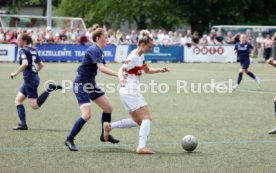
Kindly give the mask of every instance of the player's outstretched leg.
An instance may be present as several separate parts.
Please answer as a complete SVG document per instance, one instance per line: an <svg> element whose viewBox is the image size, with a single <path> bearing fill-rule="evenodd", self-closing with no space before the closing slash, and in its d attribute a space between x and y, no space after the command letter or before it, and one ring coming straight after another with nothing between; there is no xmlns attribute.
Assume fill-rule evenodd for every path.
<svg viewBox="0 0 276 173"><path fill-rule="evenodd" d="M260 86L260 82L259 78L255 76L252 72L248 71L245 73L257 82L255 83L259 84L257 85Z"/></svg>
<svg viewBox="0 0 276 173"><path fill-rule="evenodd" d="M62 86L53 84L49 84L47 89L37 98L37 104L40 108L41 106L46 100L51 92L54 92L52 91L63 89Z"/></svg>

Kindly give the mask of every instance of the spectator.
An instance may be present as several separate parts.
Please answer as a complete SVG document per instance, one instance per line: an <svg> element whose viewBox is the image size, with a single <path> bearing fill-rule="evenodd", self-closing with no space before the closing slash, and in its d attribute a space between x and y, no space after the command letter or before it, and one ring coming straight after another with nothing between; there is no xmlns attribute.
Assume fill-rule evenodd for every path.
<svg viewBox="0 0 276 173"><path fill-rule="evenodd" d="M234 45L235 44L240 42L240 37L241 33L237 33L237 34L233 36Z"/></svg>
<svg viewBox="0 0 276 173"><path fill-rule="evenodd" d="M207 38L208 44L211 45L215 45L216 43L216 31L213 29L212 29L208 37Z"/></svg>
<svg viewBox="0 0 276 173"><path fill-rule="evenodd" d="M274 51L273 55L273 59L276 60L276 33L275 31L273 38L272 37L273 42L273 46L274 50L272 51Z"/></svg>
<svg viewBox="0 0 276 173"><path fill-rule="evenodd" d="M157 35L153 30L151 34L152 36L154 46L155 45L159 45L160 43Z"/></svg>
<svg viewBox="0 0 276 173"><path fill-rule="evenodd" d="M90 29L89 27L85 35L87 37L88 41L89 42L93 43L92 36L92 34L93 30L91 26ZM82 38L84 38L83 35Z"/></svg>
<svg viewBox="0 0 276 173"><path fill-rule="evenodd" d="M86 44L91 43L87 36L85 35L87 34L82 34L79 39L79 41L78 39L79 44L85 45Z"/></svg>
<svg viewBox="0 0 276 173"><path fill-rule="evenodd" d="M202 45L207 46L208 45L208 41L207 37L208 37L205 33L202 38L200 40L199 44Z"/></svg>
<svg viewBox="0 0 276 173"><path fill-rule="evenodd" d="M179 33L180 46L181 45L185 45L185 36L184 38L183 33Z"/></svg>
<svg viewBox="0 0 276 173"><path fill-rule="evenodd" d="M171 41L170 42L170 38L166 31L164 29L163 33L163 37L162 35L160 43L164 46L167 47L169 46Z"/></svg>
<svg viewBox="0 0 276 173"><path fill-rule="evenodd" d="M257 42L256 47L257 45L258 59L259 61L263 61L264 56L263 58L264 52L264 39L261 32L260 33L259 31L258 36L256 39L256 44Z"/></svg>
<svg viewBox="0 0 276 173"><path fill-rule="evenodd" d="M266 62L270 57L272 52L272 45L273 43L272 38L271 40L269 33L268 35L267 33L266 38L264 41L264 57Z"/></svg>
<svg viewBox="0 0 276 173"><path fill-rule="evenodd" d="M130 38L130 43L133 44L137 44L138 36L135 30L132 30L130 36L129 40Z"/></svg>
<svg viewBox="0 0 276 173"><path fill-rule="evenodd" d="M68 43L68 38L66 34L66 29L61 29L59 34L60 42L63 43Z"/></svg>
<svg viewBox="0 0 276 173"><path fill-rule="evenodd" d="M232 37L232 32L227 32L227 36L224 38L226 39L224 39L226 44L234 44L233 35Z"/></svg>
<svg viewBox="0 0 276 173"><path fill-rule="evenodd" d="M180 40L179 35L177 31L176 30L173 34L172 40L172 44L175 45L179 45L180 44Z"/></svg>
<svg viewBox="0 0 276 173"><path fill-rule="evenodd" d="M0 30L0 43L2 43L6 41L6 36L4 31L1 27Z"/></svg>
<svg viewBox="0 0 276 173"><path fill-rule="evenodd" d="M221 45L225 43L223 39L222 33L219 31L217 31L215 37L215 44Z"/></svg>
<svg viewBox="0 0 276 173"><path fill-rule="evenodd" d="M251 31L248 29L246 32L246 36L247 42L248 42L253 45L254 45L254 39L252 35L251 36Z"/></svg>
<svg viewBox="0 0 276 173"><path fill-rule="evenodd" d="M184 45L188 46L189 48L192 44L192 37L191 30L188 30L187 33L184 38Z"/></svg>
<svg viewBox="0 0 276 173"><path fill-rule="evenodd" d="M56 43L58 43L56 44L61 43L60 36L60 34L58 33L56 33L53 38L55 44Z"/></svg>
<svg viewBox="0 0 276 173"><path fill-rule="evenodd" d="M108 41L109 39L108 43L110 44L114 44L115 45L119 44L119 41L116 39L114 31L110 29L108 32Z"/></svg>
<svg viewBox="0 0 276 173"><path fill-rule="evenodd" d="M47 25L46 30L44 34L44 39L46 43L53 43L54 42L53 37L52 29L49 25L48 27Z"/></svg>
<svg viewBox="0 0 276 173"><path fill-rule="evenodd" d="M197 31L194 31L192 38L192 44L197 45L199 44L200 38L199 40L199 35Z"/></svg>

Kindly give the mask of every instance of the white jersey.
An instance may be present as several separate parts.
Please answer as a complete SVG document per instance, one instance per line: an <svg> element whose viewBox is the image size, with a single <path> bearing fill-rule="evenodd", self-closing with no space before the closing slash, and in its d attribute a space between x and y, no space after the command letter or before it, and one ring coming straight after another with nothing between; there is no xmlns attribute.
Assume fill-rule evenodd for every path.
<svg viewBox="0 0 276 173"><path fill-rule="evenodd" d="M139 56L137 50L138 49L135 49L129 54L124 64L123 65L124 68L126 68L128 76L127 77L127 85L126 83L125 87L121 87L120 91L121 93L130 94L135 94L138 92L140 92L140 86L139 88L140 82L140 76L142 75L142 71L144 66L144 59L145 61L144 55Z"/></svg>
<svg viewBox="0 0 276 173"><path fill-rule="evenodd" d="M143 55L139 56L137 50L138 49L136 49L131 52L127 58L127 59L123 66L124 67L126 68L128 74L127 78L127 82L125 86L120 88L120 96L122 103L124 106L127 112L132 112L138 109L147 105L140 91L140 76L141 76L144 65L144 59L145 59Z"/></svg>

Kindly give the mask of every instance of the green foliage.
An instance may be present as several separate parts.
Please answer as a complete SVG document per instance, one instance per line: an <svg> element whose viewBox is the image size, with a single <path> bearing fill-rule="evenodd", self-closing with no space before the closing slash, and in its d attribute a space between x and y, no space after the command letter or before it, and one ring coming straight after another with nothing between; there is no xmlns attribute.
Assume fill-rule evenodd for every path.
<svg viewBox="0 0 276 173"><path fill-rule="evenodd" d="M82 17L88 26L90 26L95 23L104 24L109 27L118 28L124 23L133 24L131 23L136 23L139 29L163 28L169 30L178 28L183 24L191 25L192 29L201 32L209 31L210 26L215 25L276 25L276 11L275 13L276 0L264 0L260 1L252 0L241 0L237 1L229 0L160 0L149 0L145 1L135 0L72 0L52 0L53 4L58 5L58 14L62 16ZM29 4L45 5L46 1L44 0L16 0L14 5L12 5L12 1L6 1L11 11L15 11Z"/></svg>

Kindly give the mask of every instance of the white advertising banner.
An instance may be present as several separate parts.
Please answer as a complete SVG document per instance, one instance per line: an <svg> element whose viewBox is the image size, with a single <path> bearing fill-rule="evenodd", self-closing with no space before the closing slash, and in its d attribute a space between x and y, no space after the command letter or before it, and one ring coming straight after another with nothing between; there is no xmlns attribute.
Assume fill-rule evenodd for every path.
<svg viewBox="0 0 276 173"><path fill-rule="evenodd" d="M15 59L15 49L16 45L12 44L0 44L0 61L14 61Z"/></svg>
<svg viewBox="0 0 276 173"><path fill-rule="evenodd" d="M236 55L234 52L234 45L218 45L214 46L193 46L189 47L185 46L184 53L184 61L187 62L235 62L236 60Z"/></svg>
<svg viewBox="0 0 276 173"><path fill-rule="evenodd" d="M124 59L126 59L128 55L128 51L129 47L128 45L118 45L116 49L115 60L117 62L122 62L126 60Z"/></svg>

